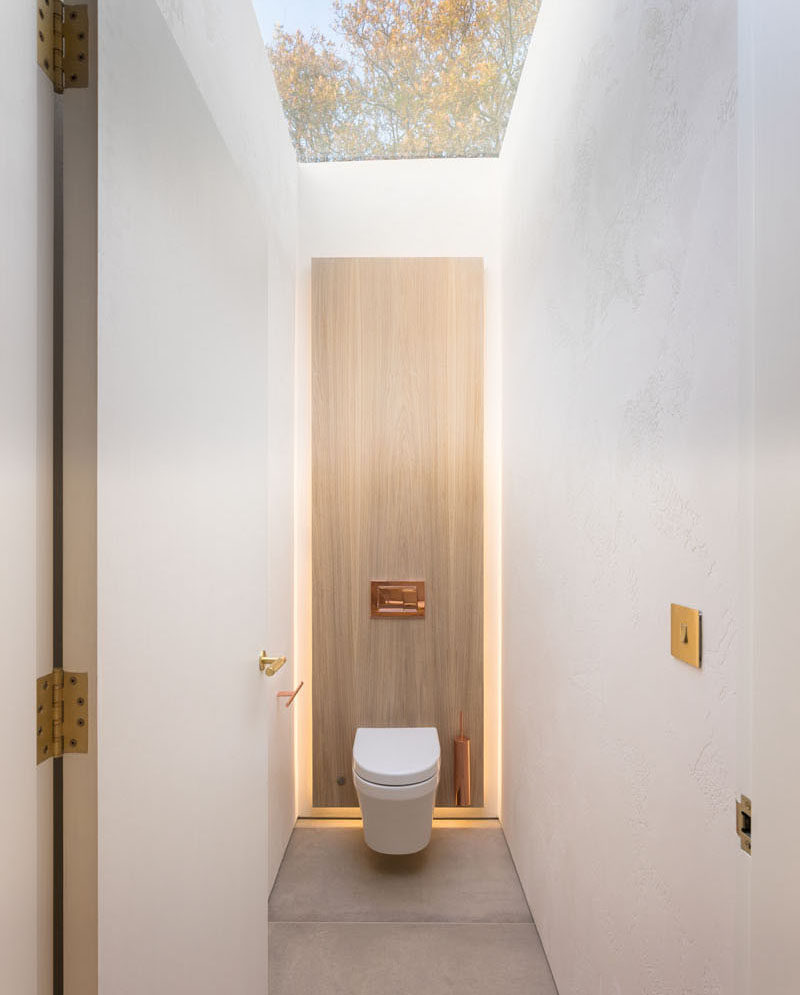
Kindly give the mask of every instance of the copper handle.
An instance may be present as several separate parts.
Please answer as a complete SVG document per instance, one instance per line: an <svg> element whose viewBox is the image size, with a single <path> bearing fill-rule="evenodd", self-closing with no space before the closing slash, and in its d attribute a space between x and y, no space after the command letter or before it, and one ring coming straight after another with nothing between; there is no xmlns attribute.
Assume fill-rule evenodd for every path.
<svg viewBox="0 0 800 995"><path fill-rule="evenodd" d="M293 692L289 691L282 691L277 693L277 698L288 698L285 707L289 708L297 695L303 686L304 682L301 682Z"/></svg>

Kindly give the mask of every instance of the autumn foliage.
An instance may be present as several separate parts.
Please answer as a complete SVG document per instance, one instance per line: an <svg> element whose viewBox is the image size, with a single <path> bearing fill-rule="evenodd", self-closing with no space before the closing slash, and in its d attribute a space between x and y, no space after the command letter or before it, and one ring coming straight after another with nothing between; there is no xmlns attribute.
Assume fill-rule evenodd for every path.
<svg viewBox="0 0 800 995"><path fill-rule="evenodd" d="M351 159L458 156L490 156L498 154L541 0L333 0L332 37L316 31L306 37L302 32L288 33L278 24L269 50L277 82L299 159L307 162Z"/></svg>

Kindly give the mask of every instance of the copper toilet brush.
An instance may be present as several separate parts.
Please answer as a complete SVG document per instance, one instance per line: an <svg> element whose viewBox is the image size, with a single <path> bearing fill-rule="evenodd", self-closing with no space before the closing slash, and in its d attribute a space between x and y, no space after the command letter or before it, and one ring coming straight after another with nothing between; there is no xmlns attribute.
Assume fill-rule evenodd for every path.
<svg viewBox="0 0 800 995"><path fill-rule="evenodd" d="M471 805L470 762L470 739L463 734L463 712L460 712L460 728L459 735L454 738L454 772L455 806L460 807L467 807Z"/></svg>

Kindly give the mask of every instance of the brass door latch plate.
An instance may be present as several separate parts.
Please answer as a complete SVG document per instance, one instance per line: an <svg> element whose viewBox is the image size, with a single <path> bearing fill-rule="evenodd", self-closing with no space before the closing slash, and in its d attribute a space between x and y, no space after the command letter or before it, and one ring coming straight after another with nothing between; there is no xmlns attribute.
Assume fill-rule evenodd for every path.
<svg viewBox="0 0 800 995"><path fill-rule="evenodd" d="M742 795L736 806L736 821L737 835L739 836L741 849L750 855L752 851L752 804L750 799L746 796Z"/></svg>
<svg viewBox="0 0 800 995"><path fill-rule="evenodd" d="M671 608L671 655L696 668L700 668L702 655L701 638L701 611L672 603Z"/></svg>
<svg viewBox="0 0 800 995"><path fill-rule="evenodd" d="M37 765L51 758L73 753L88 753L89 737L88 674L69 672L57 668L51 673L37 680L36 729Z"/></svg>

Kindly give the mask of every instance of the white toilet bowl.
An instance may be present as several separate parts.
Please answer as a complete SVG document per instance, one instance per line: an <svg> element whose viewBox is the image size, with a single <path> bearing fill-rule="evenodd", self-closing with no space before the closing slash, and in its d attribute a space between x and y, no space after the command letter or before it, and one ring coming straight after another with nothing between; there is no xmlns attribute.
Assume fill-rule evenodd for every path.
<svg viewBox="0 0 800 995"><path fill-rule="evenodd" d="M353 776L363 817L365 841L375 851L388 854L409 854L423 849L430 841L434 802L439 779L440 747L437 730L432 727L414 728L358 728L353 747Z"/></svg>

